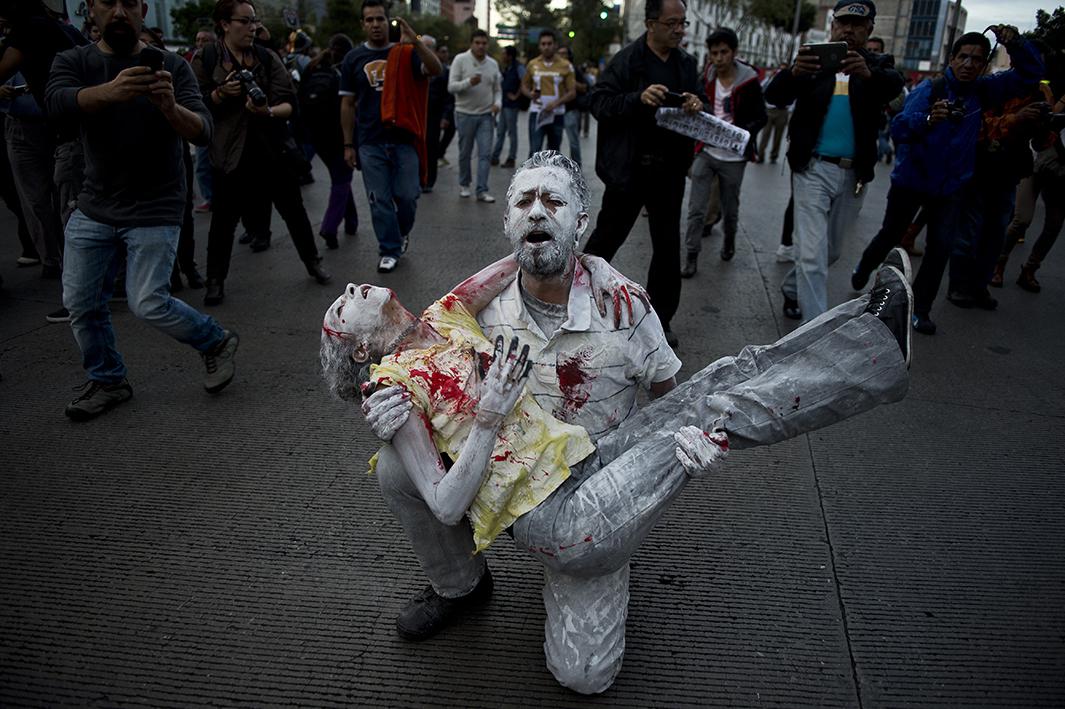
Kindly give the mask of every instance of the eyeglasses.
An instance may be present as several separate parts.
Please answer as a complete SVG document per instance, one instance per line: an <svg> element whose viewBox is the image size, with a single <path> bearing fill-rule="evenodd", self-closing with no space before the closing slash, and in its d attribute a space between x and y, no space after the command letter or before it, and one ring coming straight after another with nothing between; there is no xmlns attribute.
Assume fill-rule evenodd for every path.
<svg viewBox="0 0 1065 709"><path fill-rule="evenodd" d="M978 67L983 66L987 61L986 57L978 55L974 55L962 53L955 56L955 60L961 65L968 63Z"/></svg>
<svg viewBox="0 0 1065 709"><path fill-rule="evenodd" d="M260 25L264 22L260 18L252 17L253 18L239 17L232 17L228 19L231 22L236 22L240 24L245 26L250 25Z"/></svg>
<svg viewBox="0 0 1065 709"><path fill-rule="evenodd" d="M665 26L671 31L674 31L679 28L687 28L691 25L690 21L684 20L671 20L663 22L657 19L651 19L652 22Z"/></svg>

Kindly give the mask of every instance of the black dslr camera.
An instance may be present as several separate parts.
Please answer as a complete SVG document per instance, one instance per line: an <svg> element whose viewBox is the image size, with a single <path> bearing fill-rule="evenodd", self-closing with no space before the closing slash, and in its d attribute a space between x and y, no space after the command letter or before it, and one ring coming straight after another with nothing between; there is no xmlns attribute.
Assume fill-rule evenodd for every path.
<svg viewBox="0 0 1065 709"><path fill-rule="evenodd" d="M966 115L966 108L964 100L960 98L958 98L948 103L948 119L953 123L961 123L964 119Z"/></svg>
<svg viewBox="0 0 1065 709"><path fill-rule="evenodd" d="M249 97L253 105L259 107L263 107L267 105L267 97L264 91L258 85L253 74L249 70L245 69L237 72L233 78L241 83L245 95Z"/></svg>

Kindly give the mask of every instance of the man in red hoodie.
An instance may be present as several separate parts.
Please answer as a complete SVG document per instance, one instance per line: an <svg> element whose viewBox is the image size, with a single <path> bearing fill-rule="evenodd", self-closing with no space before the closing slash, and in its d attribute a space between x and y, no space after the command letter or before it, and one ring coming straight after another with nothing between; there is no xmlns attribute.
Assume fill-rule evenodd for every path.
<svg viewBox="0 0 1065 709"><path fill-rule="evenodd" d="M687 255L681 274L685 279L695 275L711 188L716 177L719 181L724 227L724 240L720 253L722 260L728 261L734 256L738 220L740 191L747 161L755 158L756 133L768 122L757 71L749 65L736 59L739 38L732 29L721 27L712 32L707 40L710 60L704 73L704 90L715 117L747 130L751 135L743 155L707 145L699 145L691 170L692 181L685 238Z"/></svg>

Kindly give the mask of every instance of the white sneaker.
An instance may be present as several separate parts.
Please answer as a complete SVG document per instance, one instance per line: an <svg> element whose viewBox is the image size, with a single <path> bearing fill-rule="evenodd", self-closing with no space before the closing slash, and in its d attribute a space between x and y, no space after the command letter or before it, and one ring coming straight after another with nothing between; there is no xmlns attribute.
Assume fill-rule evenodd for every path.
<svg viewBox="0 0 1065 709"><path fill-rule="evenodd" d="M471 196L471 192L469 188L465 186L460 187L459 196L462 198L468 198Z"/></svg>
<svg viewBox="0 0 1065 709"><path fill-rule="evenodd" d="M794 249L793 245L785 245L781 244L776 251L776 260L781 263L790 262L794 262Z"/></svg>
<svg viewBox="0 0 1065 709"><path fill-rule="evenodd" d="M486 192L483 192L477 195L477 200L482 202L489 203L494 203L496 200L491 194Z"/></svg>
<svg viewBox="0 0 1065 709"><path fill-rule="evenodd" d="M398 258L391 256L384 256L380 258L377 270L380 273L388 273L394 271L398 264Z"/></svg>

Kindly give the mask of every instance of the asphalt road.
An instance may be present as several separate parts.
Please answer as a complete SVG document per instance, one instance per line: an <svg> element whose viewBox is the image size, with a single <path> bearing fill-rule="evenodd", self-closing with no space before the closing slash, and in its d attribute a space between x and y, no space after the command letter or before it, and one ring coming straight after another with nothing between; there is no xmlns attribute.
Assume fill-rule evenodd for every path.
<svg viewBox="0 0 1065 709"><path fill-rule="evenodd" d="M353 407L328 399L317 376L318 329L324 309L349 281L388 284L413 310L507 250L501 231L502 206L459 200L453 146L436 191L422 197L410 252L394 274L379 277L366 197L356 176L361 231L324 255L335 282L323 288L307 278L277 217L273 248L257 255L237 245L225 304L210 312L242 336L236 381L218 397L202 392L200 358L115 306L114 322L136 397L103 418L75 425L61 411L84 376L69 327L44 323L43 315L58 306L58 285L14 264L17 247L10 215L0 215L8 239L0 264L0 663L0 705L199 706L203 705L524 706L1064 706L1065 694L1065 374L1062 359L1065 258L1054 252L1039 275L1045 290L1034 296L1011 284L1030 243L1014 258L998 312L964 311L939 301L934 312L940 334L916 338L910 391L906 400L774 447L734 452L722 474L690 486L635 557L625 667L613 688L599 698L582 698L558 687L543 663L540 569L504 539L487 551L497 589L490 605L432 641L412 645L395 636L393 616L425 580L365 467L376 443ZM781 165L751 165L746 177L736 258L725 264L716 257L720 234L709 237L697 277L686 283L675 324L685 376L749 343L772 342L794 325L780 316L779 282L787 267L774 258L789 180ZM864 204L856 240L832 272L829 295L836 303L850 296L847 273L882 217L888 172L882 168ZM651 245L642 219L614 263L642 281ZM318 182L303 192L313 222L321 218L329 186L319 164ZM202 269L209 216L198 215L197 250ZM502 199L509 175L496 169L491 190ZM602 184L588 170L597 211ZM584 142L586 165L594 161L594 140ZM198 306L203 291L181 293Z"/></svg>

